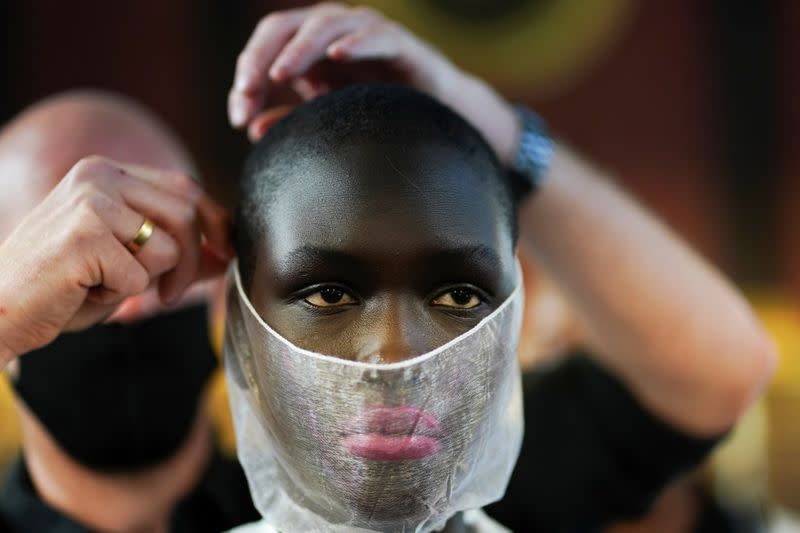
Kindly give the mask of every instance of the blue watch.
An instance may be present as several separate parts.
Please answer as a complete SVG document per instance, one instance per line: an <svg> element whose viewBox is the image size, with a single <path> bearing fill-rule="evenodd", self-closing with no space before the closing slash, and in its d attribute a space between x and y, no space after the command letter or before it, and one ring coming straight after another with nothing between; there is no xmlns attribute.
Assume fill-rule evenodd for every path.
<svg viewBox="0 0 800 533"><path fill-rule="evenodd" d="M521 105L515 105L514 108L520 122L521 130L516 155L510 169L522 180L526 190L536 190L542 183L551 164L554 150L554 142L548 131L545 121L538 115L529 109Z"/></svg>

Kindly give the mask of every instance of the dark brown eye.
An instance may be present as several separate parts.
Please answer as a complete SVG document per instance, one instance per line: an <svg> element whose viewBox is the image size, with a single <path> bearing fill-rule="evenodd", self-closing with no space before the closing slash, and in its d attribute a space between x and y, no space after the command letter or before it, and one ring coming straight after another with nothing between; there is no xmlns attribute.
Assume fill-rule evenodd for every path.
<svg viewBox="0 0 800 533"><path fill-rule="evenodd" d="M338 288L326 288L319 291L321 297L326 303L331 304L335 304L340 302L344 296L344 291Z"/></svg>
<svg viewBox="0 0 800 533"><path fill-rule="evenodd" d="M481 299L477 296L475 292L466 288L456 288L444 293L432 301L432 304L446 307L462 309L471 309L476 307L481 304Z"/></svg>
<svg viewBox="0 0 800 533"><path fill-rule="evenodd" d="M337 287L324 287L318 291L307 296L303 299L308 303L317 307L332 307L350 304L355 302L355 299L342 289Z"/></svg>
<svg viewBox="0 0 800 533"><path fill-rule="evenodd" d="M464 289L456 289L450 292L452 300L458 305L463 306L469 305L474 295L472 292Z"/></svg>

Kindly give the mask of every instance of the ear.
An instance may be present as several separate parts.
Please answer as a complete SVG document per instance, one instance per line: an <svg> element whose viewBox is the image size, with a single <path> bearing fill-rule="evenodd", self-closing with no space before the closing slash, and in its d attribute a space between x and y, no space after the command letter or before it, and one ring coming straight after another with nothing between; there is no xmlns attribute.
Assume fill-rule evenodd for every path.
<svg viewBox="0 0 800 533"><path fill-rule="evenodd" d="M248 127L248 136L251 142L254 143L261 139L271 127L290 112L295 107L290 105L283 105L268 109L262 112L253 119Z"/></svg>

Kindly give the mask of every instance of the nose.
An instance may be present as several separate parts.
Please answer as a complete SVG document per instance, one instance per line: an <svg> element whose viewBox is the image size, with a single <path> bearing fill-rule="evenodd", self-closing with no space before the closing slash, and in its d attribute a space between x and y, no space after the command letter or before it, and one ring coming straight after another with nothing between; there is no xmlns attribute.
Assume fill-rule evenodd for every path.
<svg viewBox="0 0 800 533"><path fill-rule="evenodd" d="M419 307L419 303L410 297L397 296L387 298L380 313L376 314L370 341L374 361L376 353L379 362L387 364L405 361L428 351L434 347L433 336L429 333L431 329L431 319Z"/></svg>

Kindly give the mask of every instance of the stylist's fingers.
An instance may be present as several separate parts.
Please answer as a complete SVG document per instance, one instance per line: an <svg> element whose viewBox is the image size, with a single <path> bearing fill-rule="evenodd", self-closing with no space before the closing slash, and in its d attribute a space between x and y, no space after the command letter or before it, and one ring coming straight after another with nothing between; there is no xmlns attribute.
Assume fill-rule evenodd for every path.
<svg viewBox="0 0 800 533"><path fill-rule="evenodd" d="M115 234L121 242L126 243L135 235L146 217L156 224L157 228L152 237L157 240L152 247L149 241L136 253L154 277L160 276L158 283L160 296L167 303L173 301L196 279L201 267L201 228L205 232L208 245L223 258L230 258L227 226L227 216L222 208L216 205L191 178L181 173L167 172L141 166L122 164L104 158L93 158L90 163L92 185L100 188L113 201L103 204L107 224L116 225ZM131 216L127 208L142 215L138 218ZM136 226L131 222L130 218L136 218Z"/></svg>
<svg viewBox="0 0 800 533"><path fill-rule="evenodd" d="M96 229L106 228L123 248L134 239L148 217L156 224L146 243L136 253L138 257L134 258L131 251L126 252L147 272L149 281L174 269L185 252L179 249L189 240L186 236L187 230L181 226L181 221L174 221L175 213L183 212L191 202L157 187L141 176L148 172L156 173L153 169L123 167L117 162L104 157L92 156L83 159L72 168L63 186L76 191L78 198L87 198L92 209L101 224ZM175 241L175 236L184 237L179 241ZM199 237L194 247L199 248ZM106 283L103 278L96 283Z"/></svg>
<svg viewBox="0 0 800 533"><path fill-rule="evenodd" d="M273 13L263 18L258 24L253 34L237 60L233 86L228 97L229 120L234 127L238 128L246 125L264 104L269 85L268 72L277 56L302 23L308 10L305 8Z"/></svg>
<svg viewBox="0 0 800 533"><path fill-rule="evenodd" d="M106 197L109 201L101 202L99 212L109 226L114 228L115 235L124 244L133 239L146 218L153 222L158 227L151 238L158 236L155 247L149 247L149 241L143 245L141 250L134 251L141 262L152 261L149 268L152 278L162 276L159 282L160 293L165 302L172 301L193 281L199 269L201 240L196 207L191 197L175 194L157 186L151 181L153 177L138 169L129 168L121 172L120 166L111 160L98 162L93 182L105 193L98 196L98 201ZM158 244L168 244L166 235L159 230L164 232L176 242L178 246L166 247ZM132 224L131 219L136 219L132 212L139 213L137 224ZM167 252L165 256L158 255L160 251Z"/></svg>
<svg viewBox="0 0 800 533"><path fill-rule="evenodd" d="M59 183L20 223L0 244L0 261L7 275L0 282L0 291L9 303L8 321L13 324L12 333L4 336L2 343L14 354L24 353L42 346L66 330L88 327L108 317L123 300L158 285L166 299L171 300L198 277L221 271L226 258L205 259L204 245L221 245L225 215L191 183L183 191L180 178L149 169L122 165L107 158L92 156L77 162ZM153 233L139 234L146 218L154 223ZM200 227L207 227L208 239L204 244Z"/></svg>
<svg viewBox="0 0 800 533"><path fill-rule="evenodd" d="M171 303L194 281L199 271L200 261L201 234L198 219L198 213L196 207L189 202L165 195L156 200L156 194L152 194L148 205L139 202L147 201L147 198L134 196L130 191L125 191L125 200L135 209L139 210L154 221L157 225L164 228L177 243L179 252L174 268L163 274L159 280L159 293L164 303Z"/></svg>
<svg viewBox="0 0 800 533"><path fill-rule="evenodd" d="M112 314L107 318L106 322L128 322L141 319L152 315L164 309L157 287L151 287L143 293L127 298L113 310ZM206 297L204 280L217 279L227 270L228 261L220 258L204 246L201 253L202 257L199 271L194 284L184 292L179 300L175 304L180 306L197 301L204 301Z"/></svg>
<svg viewBox="0 0 800 533"><path fill-rule="evenodd" d="M230 223L227 211L212 199L202 188L198 182L189 175L182 172L166 171L130 164L119 164L123 169L154 186L185 199L195 205L198 211L198 220L201 230L207 241L210 249L222 257L231 257L233 253L230 241L229 229Z"/></svg>
<svg viewBox="0 0 800 533"><path fill-rule="evenodd" d="M150 188L132 187L124 190L125 201L135 209L140 211L151 218L175 240L179 253L174 268L162 275L159 281L159 293L164 303L172 303L194 282L202 276L205 266L205 253L210 253L216 256L220 262L226 263L233 254L229 240L229 218L226 211L215 203L205 192L194 203L183 198ZM147 244L140 251L143 260L147 260Z"/></svg>
<svg viewBox="0 0 800 533"><path fill-rule="evenodd" d="M231 220L228 211L215 202L210 196L204 193L197 202L198 223L204 239L205 246L222 260L228 260L233 257L234 253L233 247L231 241Z"/></svg>
<svg viewBox="0 0 800 533"><path fill-rule="evenodd" d="M200 281L207 280L218 276L226 272L229 262L227 259L221 258L204 246L201 251L202 258L199 273L198 271L197 280Z"/></svg>
<svg viewBox="0 0 800 533"><path fill-rule="evenodd" d="M385 20L381 20L363 28L356 32L350 33L329 44L326 50L327 57L337 61L353 61L367 59L395 59L402 53L403 36L395 23Z"/></svg>
<svg viewBox="0 0 800 533"><path fill-rule="evenodd" d="M158 169L141 165L114 162L114 165L120 169L123 173L122 175L128 174L147 182L154 186L192 201L196 201L203 193L201 185L192 177L186 173L174 171Z"/></svg>
<svg viewBox="0 0 800 533"><path fill-rule="evenodd" d="M346 35L329 45L326 51L327 57L336 62L345 62L382 61L392 65L404 74L405 82L421 90L439 94L448 88L446 81L452 70L452 65L433 49L414 37L404 28L391 20L380 19L356 32Z"/></svg>
<svg viewBox="0 0 800 533"><path fill-rule="evenodd" d="M93 242L93 250L78 251L81 257L92 257L96 263L98 272L97 282L87 287L86 297L78 312L71 316L64 325L64 330L81 330L103 320L112 314L121 302L130 297L141 293L147 289L150 279L146 270L113 235L106 234L105 242Z"/></svg>
<svg viewBox="0 0 800 533"><path fill-rule="evenodd" d="M116 200L104 192L98 192L93 200L95 212L102 221L111 231L119 243L126 244L132 241L148 219L142 214L136 211L124 203ZM151 280L173 269L177 264L181 254L178 243L167 233L156 225L147 241L137 250L129 251L146 270Z"/></svg>
<svg viewBox="0 0 800 533"><path fill-rule="evenodd" d="M269 71L270 77L277 82L282 82L296 77L302 74L315 63L326 58L326 51L330 44L342 36L372 24L379 19L378 13L368 8L351 8L339 5L332 5L319 8L311 13L288 43L283 48L275 60Z"/></svg>
<svg viewBox="0 0 800 533"><path fill-rule="evenodd" d="M102 284L89 288L88 301L103 306L108 306L106 314L110 313L114 307L128 297L142 292L147 289L150 279L145 267L135 259L124 245L115 239L110 239L101 249L99 258L103 274Z"/></svg>
<svg viewBox="0 0 800 533"><path fill-rule="evenodd" d="M209 275L221 273L234 253L230 241L230 220L227 212L203 192L194 205L182 199L144 190L138 191L134 190L126 191L126 201L144 213L148 213L176 240L179 256L172 271L165 273L159 283L159 292L164 303L171 303L193 282ZM221 267L209 270L207 256L214 256ZM139 253L146 253L145 245Z"/></svg>
<svg viewBox="0 0 800 533"><path fill-rule="evenodd" d="M257 142L272 126L289 113L295 107L290 105L284 105L271 108L257 115L248 126L248 136L251 142Z"/></svg>

